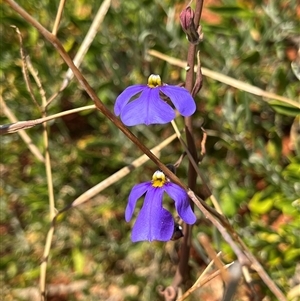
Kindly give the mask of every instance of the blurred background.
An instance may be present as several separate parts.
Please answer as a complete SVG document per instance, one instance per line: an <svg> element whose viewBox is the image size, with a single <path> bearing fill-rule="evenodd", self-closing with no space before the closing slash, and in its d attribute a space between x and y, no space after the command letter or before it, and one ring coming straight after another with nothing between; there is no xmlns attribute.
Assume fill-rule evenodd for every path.
<svg viewBox="0 0 300 301"><path fill-rule="evenodd" d="M195 138L199 152L202 136L201 125L207 130L206 154L200 167L210 187L233 226L276 284L287 294L300 283L300 273L296 263L300 261L300 179L299 110L282 102L262 98L205 77L202 89L196 98L197 110L194 116ZM47 284L55 288L59 284L65 284L65 292L55 293L48 299L52 301L74 300L159 300L157 285L169 286L176 270L180 241L164 243L131 243L130 236L132 223L125 223L124 214L128 195L133 185L150 179L157 166L148 162L102 192L85 204L61 214L56 226L47 269ZM199 45L202 66L263 89L299 102L300 84L291 67L291 62L296 62L300 41L300 6L297 0L281 1L205 0L201 23L205 40ZM180 27L179 15L188 3L182 1L112 0L98 32L80 67L82 73L107 107L112 110L116 98L127 86L146 82L150 73L159 74L165 83L179 84L185 81L185 71L148 54L148 50L152 49L181 60L186 60L188 42ZM18 134L1 135L1 209L0 213L1 255L0 283L4 300L34 300L39 281L40 265L49 228L49 202L45 165L34 156ZM90 109L49 122L49 148L51 159L56 209L60 210L86 191L143 154L106 117L96 110ZM60 89L67 67L54 48L32 27L7 5L1 5L1 50L0 54L2 99L19 121L40 118L42 114L32 100L22 73L19 38L12 25L18 26L23 38L23 46L39 76L48 99ZM73 0L66 3L57 36L71 57L75 56L102 2L89 0ZM192 285L207 265L207 257L197 238L198 233L205 233L217 251L222 251L224 263L235 260L234 253L208 221L196 210L199 221L193 229L193 245L190 263L191 280L186 283L186 288ZM47 116L94 103L74 78L68 86L47 108ZM17 2L51 32L60 1L22 1ZM151 148L174 133L171 125L139 126L130 128L147 147ZM175 163L183 151L180 142L176 140L160 152L160 159L165 163ZM220 300L218 293L222 288L216 280L214 286L194 292L187 300ZM253 271L257 300L275 300L273 295ZM33 142L43 154L44 148L42 125L26 130ZM241 287L234 300L253 300L246 285ZM178 176L187 183L187 158L178 169ZM41 99L38 88L31 77L33 93L41 105ZM11 123L1 108L1 124ZM176 121L180 129L184 125L180 116ZM201 193L200 180L196 192Z"/></svg>

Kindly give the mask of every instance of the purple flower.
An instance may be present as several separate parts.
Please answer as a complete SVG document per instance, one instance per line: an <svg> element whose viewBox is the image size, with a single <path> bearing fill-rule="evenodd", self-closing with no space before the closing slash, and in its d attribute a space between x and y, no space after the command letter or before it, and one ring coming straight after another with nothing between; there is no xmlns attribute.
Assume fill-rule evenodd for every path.
<svg viewBox="0 0 300 301"><path fill-rule="evenodd" d="M155 240L162 241L169 241L172 237L174 233L174 229L175 225L174 220L170 212L163 208L162 204L164 191L175 201L176 210L183 221L188 224L194 224L197 219L190 206L189 198L185 190L176 184L172 183L162 171L157 171L153 174L152 181L141 183L134 186L131 191L125 213L125 218L128 223L131 220L137 201L141 197L145 194L144 203L133 227L131 238L133 242L142 241L146 240L151 241Z"/></svg>
<svg viewBox="0 0 300 301"><path fill-rule="evenodd" d="M176 116L174 110L162 97L167 98L167 96L182 116L190 116L195 112L196 108L195 102L190 93L184 88L170 85L162 84L160 76L156 75L151 75L148 80L148 85L134 85L127 88L117 97L114 109L115 115L120 117L123 123L128 126L132 126L140 124L144 124L148 125L153 124L164 124L173 120ZM139 96L133 99L133 98L139 94Z"/></svg>

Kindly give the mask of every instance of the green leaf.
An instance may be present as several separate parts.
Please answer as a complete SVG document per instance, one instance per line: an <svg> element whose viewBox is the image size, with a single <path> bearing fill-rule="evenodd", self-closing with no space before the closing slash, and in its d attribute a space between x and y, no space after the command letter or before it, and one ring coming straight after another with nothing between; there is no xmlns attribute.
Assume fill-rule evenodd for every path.
<svg viewBox="0 0 300 301"><path fill-rule="evenodd" d="M277 233L273 233L263 232L264 233L260 233L259 236L260 239L267 242L271 244L280 242L280 237Z"/></svg>
<svg viewBox="0 0 300 301"><path fill-rule="evenodd" d="M291 163L283 170L282 174L285 180L289 182L292 182L299 183L300 173L300 164L298 163Z"/></svg>
<svg viewBox="0 0 300 301"><path fill-rule="evenodd" d="M280 210L285 214L291 215L294 216L299 214L292 201L285 199L276 199L274 202L274 207L278 208Z"/></svg>
<svg viewBox="0 0 300 301"><path fill-rule="evenodd" d="M85 263L84 255L82 253L78 248L74 248L72 251L72 257L74 268L77 274L82 274Z"/></svg>
<svg viewBox="0 0 300 301"><path fill-rule="evenodd" d="M300 82L300 65L299 60L296 60L291 63L291 68L294 74L298 79Z"/></svg>
<svg viewBox="0 0 300 301"><path fill-rule="evenodd" d="M300 249L296 249L292 248L290 249L284 253L285 261L289 261L294 260L298 258L299 260L300 256Z"/></svg>
<svg viewBox="0 0 300 301"><path fill-rule="evenodd" d="M237 209L237 206L234 201L230 195L229 194L226 198L225 195L222 200L222 209L225 215L228 216L232 216L236 213Z"/></svg>
<svg viewBox="0 0 300 301"><path fill-rule="evenodd" d="M233 17L238 15L245 14L250 16L251 14L250 10L248 10L248 11L240 7L236 6L209 6L208 9L216 13L223 15L228 15Z"/></svg>
<svg viewBox="0 0 300 301"><path fill-rule="evenodd" d="M282 102L277 100L273 100L269 102L269 103L276 112L281 114L283 115L292 116L296 116L300 114L300 108L297 108L293 106Z"/></svg>
<svg viewBox="0 0 300 301"><path fill-rule="evenodd" d="M274 200L272 196L274 189L274 187L270 186L265 189L265 190L255 193L248 205L249 208L252 213L260 214L264 214L270 211L270 210L273 206Z"/></svg>
<svg viewBox="0 0 300 301"><path fill-rule="evenodd" d="M257 63L260 59L260 54L259 52L255 50L255 51L245 53L241 58L243 61L243 63L248 63L252 64Z"/></svg>

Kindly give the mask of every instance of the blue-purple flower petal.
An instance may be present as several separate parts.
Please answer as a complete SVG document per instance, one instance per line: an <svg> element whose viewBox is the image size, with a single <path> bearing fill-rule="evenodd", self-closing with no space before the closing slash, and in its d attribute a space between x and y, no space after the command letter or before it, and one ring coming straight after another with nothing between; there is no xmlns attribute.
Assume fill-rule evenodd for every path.
<svg viewBox="0 0 300 301"><path fill-rule="evenodd" d="M175 107L179 112L182 116L191 116L196 110L196 105L194 100L190 93L186 89L182 87L165 85L160 87L159 88L161 92L170 98Z"/></svg>
<svg viewBox="0 0 300 301"><path fill-rule="evenodd" d="M131 98L139 93L146 87L148 86L144 85L132 85L134 86L130 86L127 88L117 97L114 108L114 112L116 116L119 116L124 107L127 105Z"/></svg>
<svg viewBox="0 0 300 301"><path fill-rule="evenodd" d="M175 206L178 213L181 218L185 223L190 224L194 224L196 221L196 217L190 206L189 198L185 190L176 184L169 182L164 185L164 188L166 192L175 202Z"/></svg>
<svg viewBox="0 0 300 301"><path fill-rule="evenodd" d="M174 221L172 216L167 210L162 207L162 201L163 197L164 189L159 187L155 188L154 187L150 187L145 197L144 203L142 208L133 227L132 234L131 238L133 242L148 240L148 241L152 241L156 240L161 241L168 241L171 239L174 229Z"/></svg>
<svg viewBox="0 0 300 301"><path fill-rule="evenodd" d="M143 194L145 194L149 187L152 187L151 184L152 186L151 182L144 182L134 186L131 191L129 196L127 206L125 212L125 219L128 223L132 217L137 201Z"/></svg>
<svg viewBox="0 0 300 301"><path fill-rule="evenodd" d="M154 124L164 124L169 122L175 118L175 113L171 106L162 100L159 96L159 89L155 88L146 87L138 98L134 100L128 104L122 109L121 114L121 119L124 124L128 126L131 126L139 124L147 124L145 125Z"/></svg>

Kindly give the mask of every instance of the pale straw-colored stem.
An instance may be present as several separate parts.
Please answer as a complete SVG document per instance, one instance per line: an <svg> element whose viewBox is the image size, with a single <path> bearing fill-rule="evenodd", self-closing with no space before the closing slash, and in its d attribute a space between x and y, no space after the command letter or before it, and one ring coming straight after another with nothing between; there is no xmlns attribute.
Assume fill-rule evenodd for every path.
<svg viewBox="0 0 300 301"><path fill-rule="evenodd" d="M58 30L60 22L62 17L63 11L65 4L66 0L60 0L60 2L56 17L52 32L53 35L57 35Z"/></svg>
<svg viewBox="0 0 300 301"><path fill-rule="evenodd" d="M263 101L269 102L267 101L276 99L286 104L288 104L297 108L300 108L300 99L296 101L283 96L277 95L277 94L265 91L257 87L244 82L240 81L218 72L216 72L204 67L201 67L202 73L203 75L223 83L233 87L261 97ZM186 62L169 56L159 52L155 50L148 50L148 54L163 60L171 64L185 69L187 66ZM195 70L196 73L196 67Z"/></svg>

